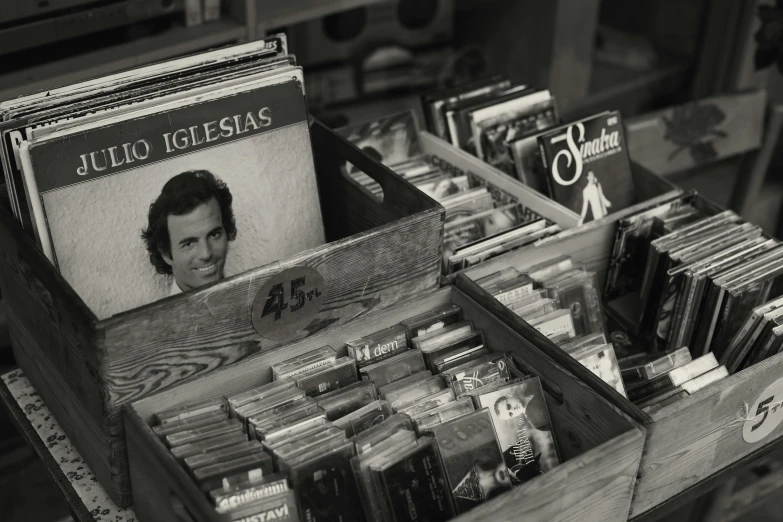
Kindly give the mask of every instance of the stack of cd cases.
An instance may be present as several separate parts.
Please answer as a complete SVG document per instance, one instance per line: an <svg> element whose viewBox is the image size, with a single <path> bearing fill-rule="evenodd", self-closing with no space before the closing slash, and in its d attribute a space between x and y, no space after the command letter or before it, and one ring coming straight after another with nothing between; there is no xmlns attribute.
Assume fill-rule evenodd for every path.
<svg viewBox="0 0 783 522"><path fill-rule="evenodd" d="M536 477L558 465L560 461L540 379L523 374L506 354L488 350L482 332L463 316L459 306L448 305L408 319L399 324L346 343L342 358L328 345L271 366L274 381L241 393L202 401L155 413L153 430L215 508L235 520L379 520L390 521L447 520L496 495Z"/></svg>
<svg viewBox="0 0 783 522"><path fill-rule="evenodd" d="M614 348L606 339L603 313L596 274L587 270L567 256L559 256L531 267L524 272L509 267L476 280L477 284L545 336L579 361L622 395L626 394Z"/></svg>
<svg viewBox="0 0 783 522"><path fill-rule="evenodd" d="M423 153L418 142L418 127L413 112L407 112L339 130L346 138L437 201L447 210L443 246L443 274L450 274L486 261L506 252L527 246L561 231L560 227L530 211L510 195L487 184L475 175L461 171L443 160ZM347 173L363 187L379 198L383 197L382 187L366 174L359 172L350 165L346 165Z"/></svg>

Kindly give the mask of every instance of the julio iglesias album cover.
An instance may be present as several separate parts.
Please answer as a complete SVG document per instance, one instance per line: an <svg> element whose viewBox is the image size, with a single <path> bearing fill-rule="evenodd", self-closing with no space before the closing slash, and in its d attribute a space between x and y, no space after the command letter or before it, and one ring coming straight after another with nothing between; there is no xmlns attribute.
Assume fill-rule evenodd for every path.
<svg viewBox="0 0 783 522"><path fill-rule="evenodd" d="M300 70L276 80L256 82L140 112L126 114L22 144L26 181L35 185L39 197L32 199L44 251L99 319L169 296L195 289L325 243L324 234Z"/></svg>

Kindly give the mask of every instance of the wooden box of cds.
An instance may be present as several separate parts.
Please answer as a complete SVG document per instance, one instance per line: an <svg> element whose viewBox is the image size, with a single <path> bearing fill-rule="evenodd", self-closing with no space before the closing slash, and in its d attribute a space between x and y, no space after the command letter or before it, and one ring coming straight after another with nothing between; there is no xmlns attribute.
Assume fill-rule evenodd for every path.
<svg viewBox="0 0 783 522"><path fill-rule="evenodd" d="M658 517L677 499L715 474L761 452L783 436L781 409L783 354L765 349L763 356L747 352L744 359L735 359L723 348L733 335L720 336L714 325L723 322L730 309L707 300L709 288L698 298L678 299L641 297L639 292L611 297L607 279L622 274L644 274L649 258L640 260L622 246L614 243L621 225L640 232L643 227L637 217L626 214L629 220L591 223L584 227L562 233L550 241L498 257L458 274L455 285L494 313L513 330L530 339L531 343L646 428L647 439L629 517L634 518L647 515ZM620 365L609 379L599 368L578 360L578 347L540 332L541 322L524 310L512 310L493 296L497 293L481 279L511 267L524 274L568 257L587 271L595 273L596 291L600 294L606 325L604 340L612 343ZM751 277L770 277L765 298L749 295L755 303L745 307L737 297L734 304L756 312L764 302L779 296L774 279L783 269L776 257L777 242L735 216L716 224L702 241L705 263L698 273L710 275L735 271L738 283L752 285ZM676 303L671 309L669 335L661 345L660 321L650 335L631 325L645 303ZM681 200L693 207L670 219L693 214L709 219L721 219L725 212L696 193L684 193L677 197L649 202L637 211L651 211ZM670 289L685 288L671 278L656 287ZM744 276L742 263L758 262L759 269L745 269ZM752 322L752 315L742 315L738 326ZM644 362L657 360L666 364L654 368ZM705 343L702 333L708 331L714 344ZM685 361L677 361L685 346L688 353ZM701 366L678 365L699 359ZM616 385L607 384L606 380L624 385L622 395ZM771 340L783 333L773 330ZM640 252L647 256L648 242ZM686 332L684 344L678 332ZM687 275L689 288L696 288ZM696 315L683 315L691 308ZM765 344L758 340L750 348ZM640 368L647 373L636 375Z"/></svg>
<svg viewBox="0 0 783 522"><path fill-rule="evenodd" d="M401 510L396 520L416 520L420 510L432 518L438 510L458 520L580 520L601 522L626 521L645 439L644 429L528 341L526 337L454 286L426 293L397 306L373 312L338 329L328 329L279 349L260 354L127 405L125 412L135 511L141 522L177 520L220 521L280 509L291 520L310 520L316 509L321 516L346 520L363 519L363 506L372 505L356 478L350 457L382 449L404 433L391 429L407 412L416 424L404 432L421 452L437 448L428 464L402 464L400 478L409 487L374 490L388 493L392 508ZM337 360L346 359L355 372L373 377L350 386L369 386L378 393L332 417L328 401L308 392L324 410L312 415L332 420L329 429L319 423L314 432L320 437L328 429L337 431L338 445L346 452L331 471L301 471L296 460L307 461L309 452L321 452L333 439L307 439L309 432L287 431L280 437L262 427L261 417L247 417L266 455L274 455L274 476L267 471L254 478L261 487L289 479L290 492L277 494L267 502L247 472L246 493L227 500L218 498L234 479L225 478L216 492L200 467L160 431L157 421L189 404L225 397L236 418L248 413L244 397L286 382L270 383L281 362L327 347L331 347ZM468 337L481 336L484 356L473 361L494 361L495 373L481 373L486 390L508 370L511 379L495 388L503 400L481 393L481 384L457 398L456 382L468 383L456 368L451 381L436 356L442 349L454 354L436 339L450 328L450 334L467 327ZM375 345L384 329L400 328L406 347L380 363L391 373L377 372L357 362L365 356L347 346ZM410 357L439 371L423 371L412 363L398 374L393 359ZM467 403L468 410L424 425L433 413ZM446 308L436 331L418 318ZM519 468L509 466L509 458L515 459L532 446L532 458ZM430 395L417 384L439 379L444 388ZM521 415L511 404L517 386L532 386L520 393ZM428 397L438 397L445 391L449 398L433 411ZM393 402L403 394L416 390L416 402ZM392 373L405 388L389 388ZM209 459L210 450L199 448L197 459ZM290 390L308 389L296 377ZM362 424L363 410L370 406L370 422ZM452 428L462 444L453 445L449 433ZM467 477L478 477L473 488L466 489ZM433 347L424 346L424 331L432 338ZM271 415L285 415L288 407L282 406ZM345 389L349 403L360 400ZM309 440L309 446L293 446L301 440ZM456 311L455 323L444 319ZM234 418L235 428L241 436L240 422ZM374 411L382 404L396 407ZM229 468L217 468L218 477ZM298 518L288 511L298 508ZM302 405L311 399L298 399Z"/></svg>
<svg viewBox="0 0 783 522"><path fill-rule="evenodd" d="M441 260L440 242L443 225L443 209L437 203L319 123L311 124L311 136L326 243L291 257L235 275L209 287L171 297L100 320L5 210L0 209L0 284L6 305L16 360L113 500L122 507L132 503L121 406L187 379L193 378L320 331L338 328L357 317L391 305L437 287ZM344 173L347 161L383 186L384 200L372 198Z"/></svg>
<svg viewBox="0 0 783 522"><path fill-rule="evenodd" d="M641 167L635 166L632 172L636 199L632 206L586 225L578 226L579 217L577 214L468 153L458 149L426 131L418 134L424 152L444 164L447 169L457 169L452 175L468 175L480 180L479 183L487 186L491 192L500 192L512 197L523 206L529 214L528 219L538 217L560 227L563 231L547 238L555 241L559 238L569 234L568 229L578 234L583 228L610 227L620 218L646 206L650 202L669 197L679 191L673 184ZM447 268L450 249L446 247L444 251L444 266L449 281L453 282L457 272L450 272ZM607 236L602 243L590 244L590 248L594 248L598 251L602 250L612 238ZM446 214L446 233L447 237L450 220L448 208Z"/></svg>

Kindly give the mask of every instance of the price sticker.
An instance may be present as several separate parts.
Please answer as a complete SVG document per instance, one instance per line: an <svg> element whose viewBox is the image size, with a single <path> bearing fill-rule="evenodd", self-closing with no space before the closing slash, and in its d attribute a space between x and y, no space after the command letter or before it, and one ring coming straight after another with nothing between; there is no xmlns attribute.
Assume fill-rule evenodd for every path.
<svg viewBox="0 0 783 522"><path fill-rule="evenodd" d="M252 310L252 324L261 337L272 340L281 340L291 337L306 327L315 319L323 304L326 291L324 279L315 268L303 266L297 266L282 271L274 275L260 288L254 300Z"/></svg>
<svg viewBox="0 0 783 522"><path fill-rule="evenodd" d="M761 393L758 398L749 411L743 429L743 439L748 443L755 443L760 441L772 433L780 424L783 419L783 379L779 379L772 384Z"/></svg>

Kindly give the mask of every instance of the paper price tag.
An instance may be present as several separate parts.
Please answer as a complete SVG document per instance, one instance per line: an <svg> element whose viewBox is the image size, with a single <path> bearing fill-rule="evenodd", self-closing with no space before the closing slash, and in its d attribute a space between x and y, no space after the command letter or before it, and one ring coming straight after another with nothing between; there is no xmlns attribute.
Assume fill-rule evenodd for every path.
<svg viewBox="0 0 783 522"><path fill-rule="evenodd" d="M303 266L298 266L281 271L268 280L259 290L254 300L252 310L252 324L261 337L272 340L280 340L288 338L305 328L315 319L323 304L326 291L324 279L315 268Z"/></svg>
<svg viewBox="0 0 783 522"><path fill-rule="evenodd" d="M760 441L772 433L780 424L783 419L783 379L779 379L773 383L760 394L758 398L749 411L747 419L744 424L743 431L743 439L748 443L755 443Z"/></svg>

